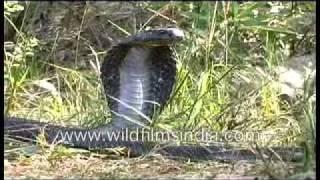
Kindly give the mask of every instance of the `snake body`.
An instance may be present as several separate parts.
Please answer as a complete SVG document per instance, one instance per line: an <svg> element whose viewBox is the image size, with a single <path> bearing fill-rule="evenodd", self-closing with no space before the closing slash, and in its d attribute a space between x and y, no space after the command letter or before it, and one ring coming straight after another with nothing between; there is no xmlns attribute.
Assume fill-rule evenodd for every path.
<svg viewBox="0 0 320 180"><path fill-rule="evenodd" d="M174 85L176 73L176 66L175 57L170 46L174 41L167 41L171 39L181 40L184 34L177 30L165 29L167 30L152 30L143 32L130 37L114 46L108 53L101 67L101 77L109 107L112 112L112 122L106 126L118 128L128 128L146 126L150 125L155 114L161 112L169 98Z"/></svg>
<svg viewBox="0 0 320 180"><path fill-rule="evenodd" d="M159 145L155 142L133 141L125 139L121 139L121 133L118 140L111 139L107 137L108 132L119 131L124 128L132 129L149 126L153 119L155 114L161 112L169 99L174 85L176 73L176 67L175 56L170 46L183 39L183 32L175 28L163 28L154 30L144 31L129 37L112 47L108 52L101 66L101 78L109 108L112 113L112 117L111 122L96 129L85 129L59 126L23 118L9 117L4 117L4 125L5 135L16 139L33 142L40 133L45 132L47 141L50 143L56 142L75 147L89 149L99 149L119 147L127 147L130 151L132 156L138 156L143 155L149 152ZM246 150L242 150L235 154L232 150L225 149L225 147L192 145L165 145L155 151L167 157L176 158L184 158L196 160L204 160L217 159L228 160L257 159L256 155L251 152ZM88 133L98 133L102 137L98 139L89 139L79 140L75 135L67 138L62 134L70 133L83 134ZM286 151L277 151L285 157L292 158L296 157L293 150L291 154Z"/></svg>

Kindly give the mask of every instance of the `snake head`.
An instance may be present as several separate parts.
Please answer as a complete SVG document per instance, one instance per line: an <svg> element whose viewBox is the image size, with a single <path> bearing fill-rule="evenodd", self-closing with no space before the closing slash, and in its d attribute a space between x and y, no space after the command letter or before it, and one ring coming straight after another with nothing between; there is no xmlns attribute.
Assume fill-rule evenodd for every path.
<svg viewBox="0 0 320 180"><path fill-rule="evenodd" d="M157 28L159 29L154 29L143 31L129 37L120 43L125 44L143 46L169 46L181 41L184 37L184 33L181 29L175 28Z"/></svg>

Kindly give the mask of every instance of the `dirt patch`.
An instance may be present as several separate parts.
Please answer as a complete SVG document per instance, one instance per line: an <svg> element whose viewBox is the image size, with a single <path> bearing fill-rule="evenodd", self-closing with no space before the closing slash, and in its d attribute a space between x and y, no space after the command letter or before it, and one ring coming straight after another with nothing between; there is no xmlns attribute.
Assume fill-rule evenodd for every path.
<svg viewBox="0 0 320 180"><path fill-rule="evenodd" d="M283 164L280 162L274 162L267 164L260 161L254 162L248 162L244 161L232 162L203 161L201 162L179 161L167 159L159 155L136 158L114 157L109 156L104 157L91 153L87 155L81 154L76 154L67 156L63 156L55 159L49 156L42 154L36 154L29 157L21 157L15 160L5 160L5 166L4 173L6 178L53 178L57 179L64 178L109 178L113 177L132 178L165 178L184 179L189 178L196 179L200 178L211 179L223 179L227 178L236 179L242 178L247 179L254 179L260 177L268 177L272 176L285 177L295 172L297 168L302 166L298 164Z"/></svg>

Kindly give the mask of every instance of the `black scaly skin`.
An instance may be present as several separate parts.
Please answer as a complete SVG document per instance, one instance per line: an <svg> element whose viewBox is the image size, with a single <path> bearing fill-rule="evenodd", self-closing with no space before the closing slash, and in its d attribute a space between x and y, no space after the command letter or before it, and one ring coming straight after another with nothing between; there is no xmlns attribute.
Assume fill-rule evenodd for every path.
<svg viewBox="0 0 320 180"><path fill-rule="evenodd" d="M114 110L118 108L118 102L112 99L107 96L109 94L115 97L119 97L119 88L120 84L119 67L121 66L122 60L123 60L130 49L130 46L124 45L115 45L108 51L101 66L101 73L100 78L101 78L104 89L104 93L105 93L108 104L109 109Z"/></svg>
<svg viewBox="0 0 320 180"><path fill-rule="evenodd" d="M152 119L155 113L161 113L170 97L175 82L176 72L176 64L173 52L169 47L164 46L162 47L158 47L152 48L152 52L150 56L151 64L151 90L150 94L152 95L152 100L160 104L160 107L149 103L144 104L144 108L143 109L145 114Z"/></svg>
<svg viewBox="0 0 320 180"><path fill-rule="evenodd" d="M161 105L159 109L159 113L161 113L167 102L170 97L172 91L174 86L176 75L176 63L175 58L173 52L170 48L171 47L164 46L163 47L159 47L153 48L153 50L150 59L152 62L152 69L151 71L152 75L152 79L151 81L152 85L152 90L151 94L155 95L154 96L154 101L158 102ZM151 115L154 112L148 112L148 109L152 109L153 108L146 107L146 112Z"/></svg>

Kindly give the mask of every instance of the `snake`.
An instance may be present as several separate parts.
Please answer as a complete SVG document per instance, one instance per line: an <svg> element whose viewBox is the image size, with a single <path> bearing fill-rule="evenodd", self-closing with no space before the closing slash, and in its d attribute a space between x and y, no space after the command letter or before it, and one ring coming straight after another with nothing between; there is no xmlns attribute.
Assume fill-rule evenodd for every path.
<svg viewBox="0 0 320 180"><path fill-rule="evenodd" d="M101 65L100 76L108 106L111 113L111 122L95 128L66 127L19 117L4 117L4 131L5 136L23 141L36 142L36 138L43 132L48 143L53 143L58 142L63 145L91 150L97 150L120 147L124 147L128 149L128 157L137 157L145 155L151 152L158 153L169 158L177 159L202 160L255 160L259 158L257 154L251 150L243 149L235 150L226 146L210 145L188 144L179 144L161 143L154 141L145 141L139 140L133 141L123 137L129 135L121 133L117 139L110 138L110 132L119 132L125 130L132 133L135 129L139 130L136 137L143 135L142 128L149 127L153 122L155 116L161 114L172 94L174 88L177 72L176 61L176 54L174 53L173 46L182 41L185 37L183 30L173 27L168 28L157 28L149 30L145 30L125 38L111 47L108 51ZM292 160L296 157L297 152L301 154L301 149L290 151L283 148L277 148L277 155L284 159ZM75 134L85 134L88 133L96 133L103 138L90 138L80 139ZM65 133L74 133L73 136L66 138ZM275 156L267 150L262 151L270 156ZM294 159L299 159L300 155Z"/></svg>

